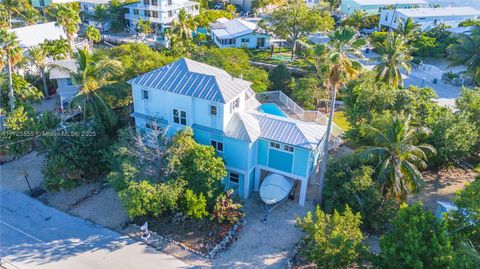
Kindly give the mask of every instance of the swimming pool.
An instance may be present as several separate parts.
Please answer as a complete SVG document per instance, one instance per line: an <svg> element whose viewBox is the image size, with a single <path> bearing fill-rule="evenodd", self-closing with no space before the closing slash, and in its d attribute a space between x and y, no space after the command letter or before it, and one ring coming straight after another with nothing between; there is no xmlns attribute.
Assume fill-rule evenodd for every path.
<svg viewBox="0 0 480 269"><path fill-rule="evenodd" d="M278 116L283 117L287 117L287 116L276 104L272 103L265 103L261 105L258 110L261 112Z"/></svg>

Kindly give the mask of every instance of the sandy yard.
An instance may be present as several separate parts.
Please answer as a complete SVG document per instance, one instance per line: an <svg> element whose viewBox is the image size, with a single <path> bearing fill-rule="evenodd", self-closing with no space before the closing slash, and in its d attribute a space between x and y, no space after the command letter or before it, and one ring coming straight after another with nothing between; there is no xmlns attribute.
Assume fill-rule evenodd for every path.
<svg viewBox="0 0 480 269"><path fill-rule="evenodd" d="M455 196L456 192L464 188L465 184L473 181L478 174L472 171L467 171L460 168L453 167L449 168L445 168L437 172L428 172L424 173L424 179L426 184L420 192L412 195L408 198L408 202L411 203L418 201L422 201L425 208L433 212L436 210L436 201L451 201Z"/></svg>
<svg viewBox="0 0 480 269"><path fill-rule="evenodd" d="M293 201L289 200L272 211L269 215L266 223L261 222L264 216L263 205L257 193L254 193L254 197L246 201L244 207L246 214L246 224L239 233L237 240L232 243L229 247L212 261L212 268L285 268L286 264L286 260L296 243L301 239L302 233L295 226L295 221L297 216L304 216L310 210L314 208L313 203L311 199L307 199L305 207L299 206L297 200ZM312 199L312 195L306 197Z"/></svg>
<svg viewBox="0 0 480 269"><path fill-rule="evenodd" d="M10 161L1 165L0 166L0 182L1 186L11 189L18 192L30 193L30 191L24 176L25 170L28 175L28 177L31 187L34 189L39 187L43 187L44 178L41 170L45 157L44 155L39 155L37 151L33 151L15 160Z"/></svg>

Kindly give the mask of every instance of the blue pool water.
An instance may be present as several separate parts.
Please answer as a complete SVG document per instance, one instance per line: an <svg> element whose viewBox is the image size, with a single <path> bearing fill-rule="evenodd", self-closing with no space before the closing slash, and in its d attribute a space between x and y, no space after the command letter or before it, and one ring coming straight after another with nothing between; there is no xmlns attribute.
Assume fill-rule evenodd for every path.
<svg viewBox="0 0 480 269"><path fill-rule="evenodd" d="M276 104L272 103L264 103L259 107L259 111L265 113L274 115L282 117L287 117L287 116Z"/></svg>

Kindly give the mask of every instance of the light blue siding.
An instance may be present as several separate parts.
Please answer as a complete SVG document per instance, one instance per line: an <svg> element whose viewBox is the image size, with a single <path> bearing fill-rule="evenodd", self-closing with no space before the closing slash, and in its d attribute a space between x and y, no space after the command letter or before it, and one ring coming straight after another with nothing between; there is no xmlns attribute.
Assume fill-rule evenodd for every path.
<svg viewBox="0 0 480 269"><path fill-rule="evenodd" d="M253 169L250 174L249 177L249 182L248 187L249 185L249 196L253 195L254 186L255 170Z"/></svg>
<svg viewBox="0 0 480 269"><path fill-rule="evenodd" d="M309 167L309 159L310 153L309 151L304 149L296 148L295 151L295 157L293 169L293 173L297 175L303 176L307 176L307 170Z"/></svg>
<svg viewBox="0 0 480 269"><path fill-rule="evenodd" d="M249 150L248 147L248 143L243 141L226 138L224 138L224 148L223 157L228 167L229 166L234 167L241 170L246 170L247 168Z"/></svg>
<svg viewBox="0 0 480 269"><path fill-rule="evenodd" d="M272 168L276 169L290 173L292 172L293 158L293 154L285 152L279 151L281 150L270 149L269 152L269 162L268 160L269 165L268 166Z"/></svg>
<svg viewBox="0 0 480 269"><path fill-rule="evenodd" d="M258 154L257 158L258 164L266 166L269 164L267 164L268 156L268 151L269 143L268 141L259 139L257 143L258 150Z"/></svg>
<svg viewBox="0 0 480 269"><path fill-rule="evenodd" d="M233 189L234 191L234 195L240 197L238 198L244 199L243 195L244 193L244 188L245 178L243 174L233 171L227 171L227 175L224 179L223 181L224 185L224 189L227 190ZM232 183L230 182L229 177L230 172L233 172L239 174L239 182L238 184Z"/></svg>

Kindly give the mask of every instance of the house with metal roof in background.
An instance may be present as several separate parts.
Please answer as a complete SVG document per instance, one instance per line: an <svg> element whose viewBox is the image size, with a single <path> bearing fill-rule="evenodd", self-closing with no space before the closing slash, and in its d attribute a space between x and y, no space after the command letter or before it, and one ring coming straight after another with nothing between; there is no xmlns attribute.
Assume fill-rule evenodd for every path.
<svg viewBox="0 0 480 269"><path fill-rule="evenodd" d="M217 46L221 48L240 48L244 47L248 48L263 49L270 47L270 35L258 27L258 24L239 18L229 20L225 18L220 18L214 23L210 25L210 32L212 39Z"/></svg>
<svg viewBox="0 0 480 269"><path fill-rule="evenodd" d="M62 4L66 3L77 2L77 0L31 0L31 3L33 7L38 8L44 8L50 5L55 3L58 4Z"/></svg>
<svg viewBox="0 0 480 269"><path fill-rule="evenodd" d="M188 127L192 128L195 140L199 143L212 146L220 157L224 159L228 174L224 181L225 188L233 188L240 198L247 199L260 189L261 182L266 176L274 174L291 183L292 189L302 206L305 202L308 184L316 178L317 166L326 130L325 124L303 121L294 116L290 116L281 108L272 103L261 104L257 99L250 82L232 76L225 71L190 59L183 58L175 62L132 79L128 82L132 85L134 108L133 116L137 130L149 131L157 126L167 130L167 136L171 137L178 131Z"/></svg>
<svg viewBox="0 0 480 269"><path fill-rule="evenodd" d="M81 87L75 83L72 78L71 73L76 71L78 67L76 61L72 59L66 59L64 60L59 60L53 61L49 63L49 80L55 80L57 87L56 92L59 97L60 101L60 107L62 112L68 106L71 101L78 93Z"/></svg>
<svg viewBox="0 0 480 269"><path fill-rule="evenodd" d="M343 14L349 15L354 12L358 10L362 10L370 14L377 14L381 13L385 9L392 9L394 8L401 9L399 8L406 9L410 8L427 7L428 3L424 0L342 0L341 2L340 9Z"/></svg>
<svg viewBox="0 0 480 269"><path fill-rule="evenodd" d="M46 40L52 41L54 40L67 39L67 36L63 28L59 26L54 22L48 22L46 23L36 24L28 26L15 28L7 30L7 31L15 33L18 41L21 48L26 49L38 46Z"/></svg>
<svg viewBox="0 0 480 269"><path fill-rule="evenodd" d="M407 9L383 10L380 17L380 26L395 29L400 25L401 21L405 21L409 18L413 18L414 21L420 25L423 31L426 31L439 25L440 23L450 27L457 27L459 23L467 19L474 20L480 18L480 10L470 7L439 7L437 8L419 8Z"/></svg>

